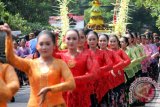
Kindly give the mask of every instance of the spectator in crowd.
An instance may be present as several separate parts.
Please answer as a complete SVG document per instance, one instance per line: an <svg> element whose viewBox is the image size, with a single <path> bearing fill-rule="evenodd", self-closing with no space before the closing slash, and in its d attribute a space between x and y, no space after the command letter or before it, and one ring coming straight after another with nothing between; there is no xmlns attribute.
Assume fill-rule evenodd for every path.
<svg viewBox="0 0 160 107"><path fill-rule="evenodd" d="M29 48L25 46L26 42L25 39L21 39L20 43L21 47L19 47L17 54L19 56L23 58L27 57L30 53L30 49ZM28 79L26 75L24 74L26 73L21 72L17 73L19 74L20 80L20 84L23 85L27 85L28 83Z"/></svg>
<svg viewBox="0 0 160 107"><path fill-rule="evenodd" d="M33 37L34 33L30 33L29 36L29 42L30 54L33 54L35 52L36 48L37 38L36 39L34 35Z"/></svg>
<svg viewBox="0 0 160 107"><path fill-rule="evenodd" d="M153 37L157 37L159 35L157 33L153 33Z"/></svg>
<svg viewBox="0 0 160 107"><path fill-rule="evenodd" d="M160 46L160 37L158 36L154 36L153 39L154 37L154 42L159 49Z"/></svg>
<svg viewBox="0 0 160 107"><path fill-rule="evenodd" d="M25 46L26 42L26 40L25 39L21 39L20 44L21 46L18 50L18 51L17 55L24 58L30 54L30 49L29 48Z"/></svg>
<svg viewBox="0 0 160 107"><path fill-rule="evenodd" d="M18 55L18 49L19 49L18 44L15 39L13 42L13 47L14 45L13 49L14 47L14 53Z"/></svg>
<svg viewBox="0 0 160 107"><path fill-rule="evenodd" d="M30 33L29 36L29 40L30 40L35 38L35 34L34 33Z"/></svg>
<svg viewBox="0 0 160 107"><path fill-rule="evenodd" d="M38 35L40 31L35 31L34 33L30 33L29 36L30 41L29 42L30 54L34 54L36 51L37 38L36 38ZM34 35L34 36L33 37L33 35Z"/></svg>
<svg viewBox="0 0 160 107"><path fill-rule="evenodd" d="M24 37L26 41L26 42L25 46L28 47L29 47L29 35L25 35L25 37Z"/></svg>

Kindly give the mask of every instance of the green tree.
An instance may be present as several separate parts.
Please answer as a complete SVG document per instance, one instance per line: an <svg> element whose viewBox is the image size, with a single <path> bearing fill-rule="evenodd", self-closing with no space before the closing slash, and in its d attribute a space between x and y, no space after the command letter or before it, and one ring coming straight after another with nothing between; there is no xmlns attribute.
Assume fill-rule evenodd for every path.
<svg viewBox="0 0 160 107"><path fill-rule="evenodd" d="M156 20L156 24L158 28L159 30L160 28L160 17L159 15L157 22Z"/></svg>
<svg viewBox="0 0 160 107"><path fill-rule="evenodd" d="M27 21L23 19L20 15L21 14L16 14L14 15L10 13L7 11L6 12L5 6L3 2L0 2L0 12L1 20L2 20L10 25L10 27L14 30L21 30L23 32L28 32L32 29L28 26L24 26L27 24Z"/></svg>
<svg viewBox="0 0 160 107"><path fill-rule="evenodd" d="M156 19L151 16L150 12L143 7L137 7L135 6L131 8L133 10L129 12L129 17L131 18L127 21L132 24L130 24L127 26L130 30L143 33L145 30L145 29L149 29L153 31L157 31L158 30L156 26Z"/></svg>
<svg viewBox="0 0 160 107"><path fill-rule="evenodd" d="M50 26L48 22L49 16L51 16L53 11L53 13L55 13L52 8L52 2L53 4L56 3L51 1L53 0L6 0L1 0L5 5L6 10L14 16L10 16L7 17L11 20L7 20L11 23L13 24L11 24L13 27L15 23L15 27L18 24L22 24L24 27L24 29L20 29L22 28L18 26L14 29L18 29L22 30L23 33L28 33L38 29L41 30L46 28L51 29L53 29ZM12 20L16 18L12 17L15 16L18 20L19 17L20 21L16 20ZM23 21L20 20L23 19Z"/></svg>
<svg viewBox="0 0 160 107"><path fill-rule="evenodd" d="M135 1L135 5L138 7L143 7L144 6L145 7L147 11L149 11L153 18L155 18L156 22L156 26L160 29L160 0L133 0Z"/></svg>
<svg viewBox="0 0 160 107"><path fill-rule="evenodd" d="M33 23L35 22L39 22L43 24L48 24L48 19L51 14L52 16L52 4L51 0L2 0L6 6L6 10L12 13L12 14L16 14L19 13L22 17L28 21Z"/></svg>

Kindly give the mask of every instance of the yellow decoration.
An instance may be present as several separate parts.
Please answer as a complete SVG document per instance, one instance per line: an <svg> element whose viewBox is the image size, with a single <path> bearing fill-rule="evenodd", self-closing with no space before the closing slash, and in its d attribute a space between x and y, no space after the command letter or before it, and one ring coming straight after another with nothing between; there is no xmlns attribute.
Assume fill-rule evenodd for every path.
<svg viewBox="0 0 160 107"><path fill-rule="evenodd" d="M67 31L69 28L69 20L68 13L69 13L67 5L68 5L71 0L57 0L59 3L60 12L61 20L62 24L61 29L62 32L59 38L59 40L61 43L61 49L66 49L65 43L63 41L64 36Z"/></svg>
<svg viewBox="0 0 160 107"><path fill-rule="evenodd" d="M92 24L100 25L104 24L103 20L99 20L99 19L96 20L90 19L89 24L93 25Z"/></svg>
<svg viewBox="0 0 160 107"><path fill-rule="evenodd" d="M93 30L100 30L101 31L106 30L106 29L102 15L102 13L100 8L101 2L100 4L99 0L93 0L92 5L90 17L90 20L86 27Z"/></svg>
<svg viewBox="0 0 160 107"><path fill-rule="evenodd" d="M98 1L100 0L94 0L92 3L93 5L98 7L102 4Z"/></svg>
<svg viewBox="0 0 160 107"><path fill-rule="evenodd" d="M66 43L62 42L61 47L59 48L63 49L67 49L67 47Z"/></svg>
<svg viewBox="0 0 160 107"><path fill-rule="evenodd" d="M119 11L116 22L114 26L114 31L119 34L124 35L126 31L126 27L128 23L127 24L128 18L128 9L130 0L121 0Z"/></svg>
<svg viewBox="0 0 160 107"><path fill-rule="evenodd" d="M91 16L99 16L103 13L100 12L91 12Z"/></svg>

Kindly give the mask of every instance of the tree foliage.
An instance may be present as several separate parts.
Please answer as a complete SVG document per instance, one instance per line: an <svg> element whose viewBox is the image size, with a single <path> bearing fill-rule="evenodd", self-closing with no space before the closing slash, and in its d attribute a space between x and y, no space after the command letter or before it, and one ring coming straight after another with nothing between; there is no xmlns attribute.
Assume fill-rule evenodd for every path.
<svg viewBox="0 0 160 107"><path fill-rule="evenodd" d="M48 24L48 20L47 22L49 16L52 15L52 5L51 0L2 0L2 2L4 2L6 6L6 9L13 14L15 14L19 13L22 17L28 21L33 23L36 22L40 22L44 24Z"/></svg>
<svg viewBox="0 0 160 107"><path fill-rule="evenodd" d="M155 18L156 22L156 26L157 26L159 30L160 28L160 0L133 0L135 1L135 5L138 7L145 7L146 10L149 11L153 18Z"/></svg>
<svg viewBox="0 0 160 107"><path fill-rule="evenodd" d="M10 25L13 30L21 30L23 32L28 32L32 29L28 26L24 26L27 24L27 20L25 20L19 15L21 14L16 14L14 15L7 11L6 12L5 6L3 2L0 2L0 12L1 20L2 20Z"/></svg>
<svg viewBox="0 0 160 107"><path fill-rule="evenodd" d="M52 29L49 24L48 21L50 15L52 15L52 4L51 0L6 0L1 0L1 4L4 4L0 6L0 8L3 8L4 12L1 11L1 17L5 22L9 23L12 28L12 29L16 30L20 30L25 34L33 31L39 29L37 30L48 29Z"/></svg>
<svg viewBox="0 0 160 107"><path fill-rule="evenodd" d="M0 0L0 15L3 20L11 25L12 29L16 30L20 30L24 33L27 33L33 31L31 30L40 29L52 29L48 23L48 18L53 15L57 15L59 14L54 7L58 5L57 0ZM151 27L152 29L156 31L158 27L160 30L160 8L159 3L160 5L160 0L131 0L131 5L129 15L131 18L128 23L133 23L128 26L128 27L133 30L137 31L146 25ZM69 9L72 13L80 15L85 15L85 22L87 23L89 20L89 16L90 14L89 9L91 6L89 5L92 0L72 0L72 1L69 5ZM111 23L113 15L113 11L114 7L111 3L115 3L116 0L100 0L103 6L103 16L106 23Z"/></svg>
<svg viewBox="0 0 160 107"><path fill-rule="evenodd" d="M159 30L160 28L160 17L159 15L157 22L156 20L156 24L158 28Z"/></svg>
<svg viewBox="0 0 160 107"><path fill-rule="evenodd" d="M150 9L151 15L156 17L160 15L160 0L136 0L135 4L140 7L144 6L148 9Z"/></svg>
<svg viewBox="0 0 160 107"><path fill-rule="evenodd" d="M150 29L156 32L159 32L160 26L160 8L159 3L160 5L160 0L131 0L129 8L130 8L129 15L130 19L129 17L128 23L132 23L128 25L128 28L134 31L139 32L144 32L145 29ZM102 8L104 9L103 14L104 12L103 16L105 20L106 23L111 23L113 15L113 10L114 6L112 7L111 8L112 4L110 3L115 3L115 0L100 0L103 6L104 5L109 6L109 8ZM85 22L87 23L89 20L89 13L90 15L89 9L86 9L85 12Z"/></svg>
<svg viewBox="0 0 160 107"><path fill-rule="evenodd" d="M157 31L156 23L156 19L151 16L150 12L143 7L139 7L139 8L135 6L133 6L130 10L129 15L130 19L127 21L132 24L127 25L129 26L128 27L130 30L143 33L146 29L149 29L153 31Z"/></svg>

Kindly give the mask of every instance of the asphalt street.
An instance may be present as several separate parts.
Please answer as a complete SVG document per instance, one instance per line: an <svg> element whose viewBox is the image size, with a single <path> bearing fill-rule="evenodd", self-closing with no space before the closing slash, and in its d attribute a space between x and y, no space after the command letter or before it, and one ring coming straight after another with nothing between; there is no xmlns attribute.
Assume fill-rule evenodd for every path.
<svg viewBox="0 0 160 107"><path fill-rule="evenodd" d="M30 91L30 87L28 85L26 86L22 86L15 96L15 102L11 103L11 102L8 103L8 107L27 107L27 103L29 98Z"/></svg>

